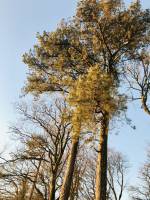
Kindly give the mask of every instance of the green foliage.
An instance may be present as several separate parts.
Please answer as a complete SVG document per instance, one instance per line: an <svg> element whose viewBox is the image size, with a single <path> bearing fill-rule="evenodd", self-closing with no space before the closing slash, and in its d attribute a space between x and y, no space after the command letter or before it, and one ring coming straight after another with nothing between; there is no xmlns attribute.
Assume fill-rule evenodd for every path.
<svg viewBox="0 0 150 200"><path fill-rule="evenodd" d="M67 22L62 21L57 29L53 32L44 32L43 35L37 35L38 43L35 45L33 50L23 55L23 61L28 65L29 71L27 82L24 88L25 92L30 92L34 94L41 94L45 92L61 92L67 96L67 99L73 111L73 121L78 133L81 131L82 123L94 118L94 114L98 112L108 112L110 117L115 113L125 108L125 98L120 95L118 91L124 70L124 60L135 59L136 53L145 47L146 47L149 42L149 30L150 14L149 10L143 11L141 8L139 1L132 3L130 7L126 9L122 1L118 0L99 1L93 0L81 0L78 4L76 15L72 20ZM117 105L121 102L119 106Z"/></svg>

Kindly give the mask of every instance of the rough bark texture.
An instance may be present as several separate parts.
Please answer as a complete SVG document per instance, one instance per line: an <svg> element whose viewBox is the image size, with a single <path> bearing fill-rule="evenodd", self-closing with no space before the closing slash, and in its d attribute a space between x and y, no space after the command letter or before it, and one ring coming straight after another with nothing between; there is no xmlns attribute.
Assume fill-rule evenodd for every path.
<svg viewBox="0 0 150 200"><path fill-rule="evenodd" d="M68 200L70 194L71 186L72 183L74 170L76 158L78 149L79 139L76 139L72 141L72 146L71 151L69 156L69 160L68 160L66 172L63 183L61 190L61 191L60 195L59 200Z"/></svg>
<svg viewBox="0 0 150 200"><path fill-rule="evenodd" d="M53 174L51 181L50 187L50 191L49 200L55 200L55 190L56 182L56 178Z"/></svg>
<svg viewBox="0 0 150 200"><path fill-rule="evenodd" d="M109 121L108 114L104 114L101 120L101 125L100 138L98 150L97 166L96 171L96 190L95 199L98 200L106 200L107 184L107 149L108 131Z"/></svg>
<svg viewBox="0 0 150 200"><path fill-rule="evenodd" d="M147 96L145 95L146 96L143 95L141 96L142 106L145 112L149 115L150 115L150 110L147 104Z"/></svg>

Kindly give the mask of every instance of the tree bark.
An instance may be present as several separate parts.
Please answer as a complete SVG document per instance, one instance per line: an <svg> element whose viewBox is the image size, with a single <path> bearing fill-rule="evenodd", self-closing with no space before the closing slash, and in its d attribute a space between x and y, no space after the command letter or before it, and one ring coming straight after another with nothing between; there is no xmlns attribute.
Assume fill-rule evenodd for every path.
<svg viewBox="0 0 150 200"><path fill-rule="evenodd" d="M142 106L145 112L149 115L150 115L150 110L147 104L147 96L146 95L142 95L141 98Z"/></svg>
<svg viewBox="0 0 150 200"><path fill-rule="evenodd" d="M107 188L107 151L108 135L109 117L107 113L105 113L102 118L101 121L100 139L99 143L98 152L97 162L96 175L96 189L95 200L106 200Z"/></svg>
<svg viewBox="0 0 150 200"><path fill-rule="evenodd" d="M42 162L42 158L41 158L39 162L35 176L32 187L31 186L31 190L29 196L29 200L33 200L32 199L34 193L34 190L36 185L39 173ZM43 153L42 157L45 155Z"/></svg>
<svg viewBox="0 0 150 200"><path fill-rule="evenodd" d="M56 180L56 176L54 175L52 175L51 184L50 182L50 187L49 200L55 200L55 192Z"/></svg>
<svg viewBox="0 0 150 200"><path fill-rule="evenodd" d="M72 183L74 170L75 164L76 159L78 150L79 138L75 138L77 139L73 139L72 142L71 152L70 153L67 165L67 167L64 179L61 190L59 200L68 200L70 194L71 186Z"/></svg>

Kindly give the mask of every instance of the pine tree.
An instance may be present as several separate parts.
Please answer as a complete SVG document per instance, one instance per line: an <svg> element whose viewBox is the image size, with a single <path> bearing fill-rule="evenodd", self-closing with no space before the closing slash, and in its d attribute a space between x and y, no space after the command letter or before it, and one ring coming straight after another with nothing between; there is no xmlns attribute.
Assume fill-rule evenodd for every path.
<svg viewBox="0 0 150 200"><path fill-rule="evenodd" d="M99 1L95 0L81 0L78 5L76 15L72 20L67 22L62 21L58 28L53 32L44 32L42 36L38 34L38 43L33 47L35 49L24 55L24 62L28 65L29 71L27 82L25 86L25 92L29 92L35 94L42 94L46 92L51 93L51 92L62 93L68 101L68 105L72 115L73 130L72 137L72 147L64 180L60 196L60 200L67 200L69 197L70 190L80 135L80 132L91 124L96 122L97 116L99 119L99 125L101 129L97 163L96 190L96 200L106 200L107 174L107 146L109 123L113 116L120 114L120 111L126 109L125 104L125 96L120 95L118 91L121 84L124 71L124 63L128 60L132 60L136 59L136 53L148 44L147 34L148 34L150 14L148 10L144 11L141 9L139 1L133 3L127 10L121 0L103 0Z"/></svg>

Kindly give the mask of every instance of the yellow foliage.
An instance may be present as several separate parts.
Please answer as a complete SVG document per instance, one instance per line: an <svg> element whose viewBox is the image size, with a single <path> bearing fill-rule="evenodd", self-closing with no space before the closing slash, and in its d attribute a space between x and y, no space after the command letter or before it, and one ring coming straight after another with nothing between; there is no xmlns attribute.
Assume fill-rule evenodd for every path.
<svg viewBox="0 0 150 200"><path fill-rule="evenodd" d="M95 123L95 116L97 112L97 110L102 111L104 111L110 113L110 116L116 109L116 103L118 103L114 101L113 96L116 91L113 81L113 79L106 74L107 73L102 72L99 66L100 65L95 65L95 66L88 69L87 74L83 75L80 76L73 85L71 89L67 100L68 100L69 104L73 107L72 113L73 117L72 118L74 129L74 134L78 135L84 126L85 125L87 126L91 124L91 123Z"/></svg>
<svg viewBox="0 0 150 200"><path fill-rule="evenodd" d="M110 117L124 109L125 101L119 94L118 89L122 80L122 74L125 70L123 63L127 60L135 57L134 55L142 48L146 47L148 43L148 38L149 28L148 24L149 20L149 11L142 11L138 0L128 8L123 7L122 0L103 0L99 1L95 0L81 0L78 4L76 13L72 20L69 20L66 24L63 20L60 25L54 32L45 32L41 35L37 35L38 43L34 47L33 51L29 51L29 53L24 54L23 59L24 63L28 65L29 70L27 82L25 86L25 92L30 92L36 94L41 94L47 92L62 92L67 99L71 109L75 135L79 135L79 132L82 131L83 126L95 122L96 115L102 112L108 112ZM149 60L145 59L145 63L149 63Z"/></svg>

